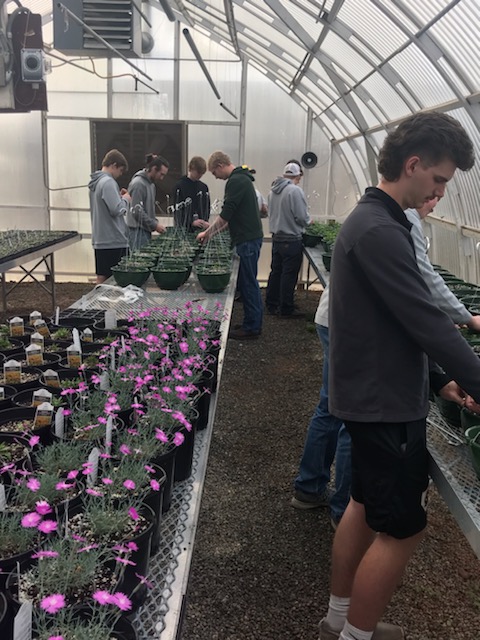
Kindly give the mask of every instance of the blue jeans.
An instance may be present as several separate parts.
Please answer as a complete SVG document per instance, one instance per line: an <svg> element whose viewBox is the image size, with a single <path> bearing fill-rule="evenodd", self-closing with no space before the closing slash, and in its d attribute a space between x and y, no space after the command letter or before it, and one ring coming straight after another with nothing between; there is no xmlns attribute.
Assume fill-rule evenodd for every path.
<svg viewBox="0 0 480 640"><path fill-rule="evenodd" d="M320 392L320 399L309 425L299 470L299 474L295 480L295 489L305 493L320 495L324 492L330 480L330 470L335 457L335 491L330 500L330 506L333 517L340 518L343 514L350 499L351 471L351 444L350 437L342 421L329 413L328 406L328 379L329 335L327 327L316 325L317 332L322 343L324 351L322 386Z"/></svg>
<svg viewBox="0 0 480 640"><path fill-rule="evenodd" d="M273 240L272 250L271 271L269 276L266 294L266 304L267 308L272 310L279 309L282 315L291 315L294 311L294 293L303 259L302 241L300 240L280 241Z"/></svg>
<svg viewBox="0 0 480 640"><path fill-rule="evenodd" d="M239 273L238 278L238 289L241 295L243 301L244 315L242 326L245 331L261 332L263 316L263 307L260 289L257 279L258 263L262 242L262 238L244 242L236 245L236 251L240 259Z"/></svg>

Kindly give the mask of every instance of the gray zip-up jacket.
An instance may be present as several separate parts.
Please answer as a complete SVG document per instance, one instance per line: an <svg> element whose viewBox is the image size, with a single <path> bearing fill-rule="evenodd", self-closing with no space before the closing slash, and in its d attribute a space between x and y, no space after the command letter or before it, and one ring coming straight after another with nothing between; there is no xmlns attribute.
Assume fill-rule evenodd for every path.
<svg viewBox="0 0 480 640"><path fill-rule="evenodd" d="M128 201L121 197L119 187L114 178L109 173L99 170L91 174L91 178L88 185L89 190L92 230L92 244L95 249L105 249L124 248L128 246L127 231L125 217L128 207Z"/></svg>
<svg viewBox="0 0 480 640"><path fill-rule="evenodd" d="M274 240L289 239L300 239L303 232L306 226L310 221L307 209L307 202L303 190L289 179L282 177L277 177L273 183L271 191L268 197L268 206L270 231L274 236Z"/></svg>
<svg viewBox="0 0 480 640"><path fill-rule="evenodd" d="M154 184L149 178L145 169L142 169L135 174L131 180L128 187L128 191L132 198L130 210L127 215L127 223L129 228L141 228L147 231L151 232L156 229L158 222L155 216L155 211L156 189Z"/></svg>
<svg viewBox="0 0 480 640"><path fill-rule="evenodd" d="M347 421L370 422L400 422L424 419L428 412L428 374L427 355L447 372L476 402L480 402L480 360L455 327L450 317L438 308L419 270L410 233L411 226L400 206L382 190L370 187L343 224L334 247L330 284L329 334L330 338L329 400L331 414Z"/></svg>
<svg viewBox="0 0 480 640"><path fill-rule="evenodd" d="M448 314L455 323L462 324L467 324L472 320L472 316L466 308L447 286L441 275L434 270L428 257L426 249L425 240L420 215L416 209L408 209L404 211L407 218L412 225L411 234L414 244L417 263L421 273L427 285L431 292L435 302L444 312Z"/></svg>

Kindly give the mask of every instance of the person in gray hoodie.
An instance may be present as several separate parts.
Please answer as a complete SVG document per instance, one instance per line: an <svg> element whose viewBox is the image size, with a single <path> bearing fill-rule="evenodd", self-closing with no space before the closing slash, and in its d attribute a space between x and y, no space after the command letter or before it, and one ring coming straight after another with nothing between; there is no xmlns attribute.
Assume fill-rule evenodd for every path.
<svg viewBox="0 0 480 640"><path fill-rule="evenodd" d="M89 190L92 228L92 243L95 254L95 267L97 279L97 284L101 284L112 275L111 268L126 254L128 246L127 233L125 218L131 197L125 189L120 190L116 181L128 168L128 164L124 155L114 148L108 152L102 161L102 169L92 173L88 186Z"/></svg>
<svg viewBox="0 0 480 640"><path fill-rule="evenodd" d="M145 157L145 168L135 173L128 186L128 190L132 197L132 205L127 215L127 223L129 230L129 244L132 251L142 247L150 242L152 232L165 233L165 227L159 223L155 216L156 194L155 182L163 180L168 173L169 163L162 156L150 153Z"/></svg>
<svg viewBox="0 0 480 640"><path fill-rule="evenodd" d="M273 242L272 251L271 271L269 276L266 294L266 306L269 314L278 314L284 318L297 318L304 316L300 313L295 311L294 302L294 293L303 258L302 243L302 234L306 226L310 221L307 209L307 202L303 191L299 185L302 175L301 167L296 162L290 162L284 168L283 177L278 177L273 183L268 200L269 219Z"/></svg>

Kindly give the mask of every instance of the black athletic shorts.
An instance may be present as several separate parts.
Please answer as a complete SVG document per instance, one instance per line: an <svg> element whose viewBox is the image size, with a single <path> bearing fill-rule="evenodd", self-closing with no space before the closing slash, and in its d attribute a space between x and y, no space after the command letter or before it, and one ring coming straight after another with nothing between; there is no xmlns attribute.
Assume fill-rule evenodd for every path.
<svg viewBox="0 0 480 640"><path fill-rule="evenodd" d="M374 423L344 422L352 440L352 476L351 495L354 500L364 505L367 525L377 532L383 532L397 539L402 539L415 535L426 527L426 491L428 487L428 457L426 445L426 419L403 423Z"/></svg>
<svg viewBox="0 0 480 640"><path fill-rule="evenodd" d="M123 256L125 256L127 252L127 248L101 249L94 249L95 257L95 271L96 275L106 276L108 279L112 274L111 268L117 264Z"/></svg>

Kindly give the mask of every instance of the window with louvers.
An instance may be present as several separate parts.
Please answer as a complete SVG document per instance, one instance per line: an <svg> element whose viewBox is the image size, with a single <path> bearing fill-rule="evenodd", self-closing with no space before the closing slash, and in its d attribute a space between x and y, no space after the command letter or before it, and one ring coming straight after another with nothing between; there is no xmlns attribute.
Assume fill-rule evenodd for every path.
<svg viewBox="0 0 480 640"><path fill-rule="evenodd" d="M56 49L70 55L92 55L98 57L114 57L115 53L106 47L90 30L125 56L141 56L141 17L132 0L62 0L53 3L54 9L53 17L54 25L54 44ZM76 17L70 15L68 11L72 12Z"/></svg>

